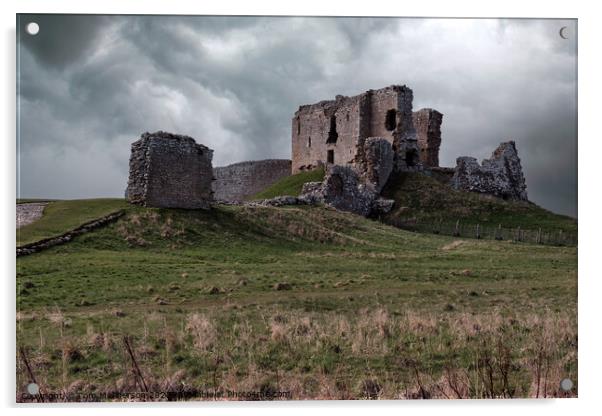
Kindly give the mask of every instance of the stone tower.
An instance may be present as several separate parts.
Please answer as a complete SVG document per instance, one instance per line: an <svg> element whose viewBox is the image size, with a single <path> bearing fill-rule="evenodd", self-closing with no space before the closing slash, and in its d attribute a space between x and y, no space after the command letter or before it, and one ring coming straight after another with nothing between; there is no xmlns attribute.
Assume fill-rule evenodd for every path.
<svg viewBox="0 0 602 416"><path fill-rule="evenodd" d="M441 142L441 127L443 114L431 108L424 108L413 113L413 123L416 130L418 144L420 151L420 162L427 167L439 167L439 150Z"/></svg>
<svg viewBox="0 0 602 416"><path fill-rule="evenodd" d="M145 133L131 146L130 169L126 198L131 203L151 207L181 208L192 209L208 209L213 199L213 195L211 186L213 177L212 162L213 151L204 145L198 144L191 137L159 131L154 133Z"/></svg>
<svg viewBox="0 0 602 416"><path fill-rule="evenodd" d="M322 165L349 165L356 166L364 160L364 143L367 138L374 137L383 138L391 144L394 155L394 164L396 169L411 169L419 164L419 154L412 116L412 106L413 94L411 89L405 86L394 85L378 90L370 90L357 96L349 97L339 95L334 100L324 101L299 107L292 120L292 174L305 170L310 170Z"/></svg>

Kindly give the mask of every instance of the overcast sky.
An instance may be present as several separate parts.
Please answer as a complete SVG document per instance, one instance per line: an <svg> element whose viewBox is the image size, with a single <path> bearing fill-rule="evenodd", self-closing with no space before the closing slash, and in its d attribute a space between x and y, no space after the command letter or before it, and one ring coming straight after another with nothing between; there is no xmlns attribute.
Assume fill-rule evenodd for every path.
<svg viewBox="0 0 602 416"><path fill-rule="evenodd" d="M127 181L130 146L143 132L160 130L189 135L214 150L214 167L251 159L290 158L291 118L300 105L402 83L414 90L414 110L429 106L443 112L441 166L455 166L456 156L488 157L501 141L516 140L531 200L553 211L577 216L577 185L576 20L541 20L342 18L21 15L19 26L19 189L20 197L77 198L123 196ZM25 32L26 23L37 21L41 31L34 37ZM567 40L561 38L558 31L565 25Z"/></svg>

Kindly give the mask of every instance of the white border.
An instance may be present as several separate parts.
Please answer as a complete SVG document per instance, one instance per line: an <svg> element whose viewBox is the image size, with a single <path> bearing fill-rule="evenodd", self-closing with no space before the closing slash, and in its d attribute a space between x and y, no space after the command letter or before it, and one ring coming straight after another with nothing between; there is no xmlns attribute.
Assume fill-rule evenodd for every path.
<svg viewBox="0 0 602 416"><path fill-rule="evenodd" d="M1 70L4 95L0 101L3 129L1 163L3 199L0 218L4 272L3 305L4 315L2 321L4 336L0 346L2 353L1 401L10 414L23 411L31 414L35 409L14 406L15 259L14 255L15 175L15 13L39 13L182 14L304 15L482 17L517 17L578 18L579 40L579 197L580 246L579 251L579 399L538 401L528 400L489 401L369 402L216 403L205 404L185 403L179 411L190 411L196 414L230 414L234 411L243 411L251 415L277 414L331 413L336 409L352 415L370 412L397 414L419 412L423 414L504 414L525 411L552 414L582 413L597 407L602 374L600 363L600 308L601 284L600 267L595 261L602 234L598 215L600 195L598 160L602 152L600 128L597 116L601 96L599 77L602 72L599 55L602 21L591 2L550 1L532 2L510 0L493 2L461 0L451 1L439 0L400 2L373 0L354 5L347 1L305 0L293 3L273 1L237 1L201 2L177 0L164 1L106 0L95 2L76 0L21 0L12 3L1 2L2 38ZM87 407L85 413L99 414L109 409L115 413L138 411L150 414L164 414L171 405L151 406L136 404L127 407L110 405ZM77 405L46 406L51 414L81 414Z"/></svg>

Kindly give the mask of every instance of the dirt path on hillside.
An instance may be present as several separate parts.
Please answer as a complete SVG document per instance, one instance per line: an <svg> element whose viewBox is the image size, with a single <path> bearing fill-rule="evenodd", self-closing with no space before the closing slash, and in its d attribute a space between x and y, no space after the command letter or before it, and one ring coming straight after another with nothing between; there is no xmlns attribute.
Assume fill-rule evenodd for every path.
<svg viewBox="0 0 602 416"><path fill-rule="evenodd" d="M16 229L29 224L39 219L42 215L45 207L48 203L23 203L16 205Z"/></svg>

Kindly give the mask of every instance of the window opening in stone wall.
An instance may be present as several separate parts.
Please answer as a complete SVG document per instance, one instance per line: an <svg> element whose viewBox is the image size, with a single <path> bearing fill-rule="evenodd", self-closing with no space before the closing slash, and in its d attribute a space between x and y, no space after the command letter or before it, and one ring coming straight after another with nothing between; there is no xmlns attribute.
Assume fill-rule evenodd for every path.
<svg viewBox="0 0 602 416"><path fill-rule="evenodd" d="M396 116L397 112L395 109L391 109L387 111L385 119L385 127L388 131L392 131L395 130L396 126Z"/></svg>
<svg viewBox="0 0 602 416"><path fill-rule="evenodd" d="M336 128L336 116L331 116L330 119L330 127L328 135L327 143L336 143L338 138L338 134Z"/></svg>
<svg viewBox="0 0 602 416"><path fill-rule="evenodd" d="M301 118L297 117L297 135L301 134L300 133L300 119Z"/></svg>
<svg viewBox="0 0 602 416"><path fill-rule="evenodd" d="M310 135L308 138L307 147L311 147L312 143L312 140Z"/></svg>
<svg viewBox="0 0 602 416"><path fill-rule="evenodd" d="M406 166L411 167L415 166L416 162L416 158L417 154L415 150L411 149L413 150L408 150L405 155L405 160Z"/></svg>
<svg viewBox="0 0 602 416"><path fill-rule="evenodd" d="M328 150L327 153L327 163L334 164L334 150Z"/></svg>

